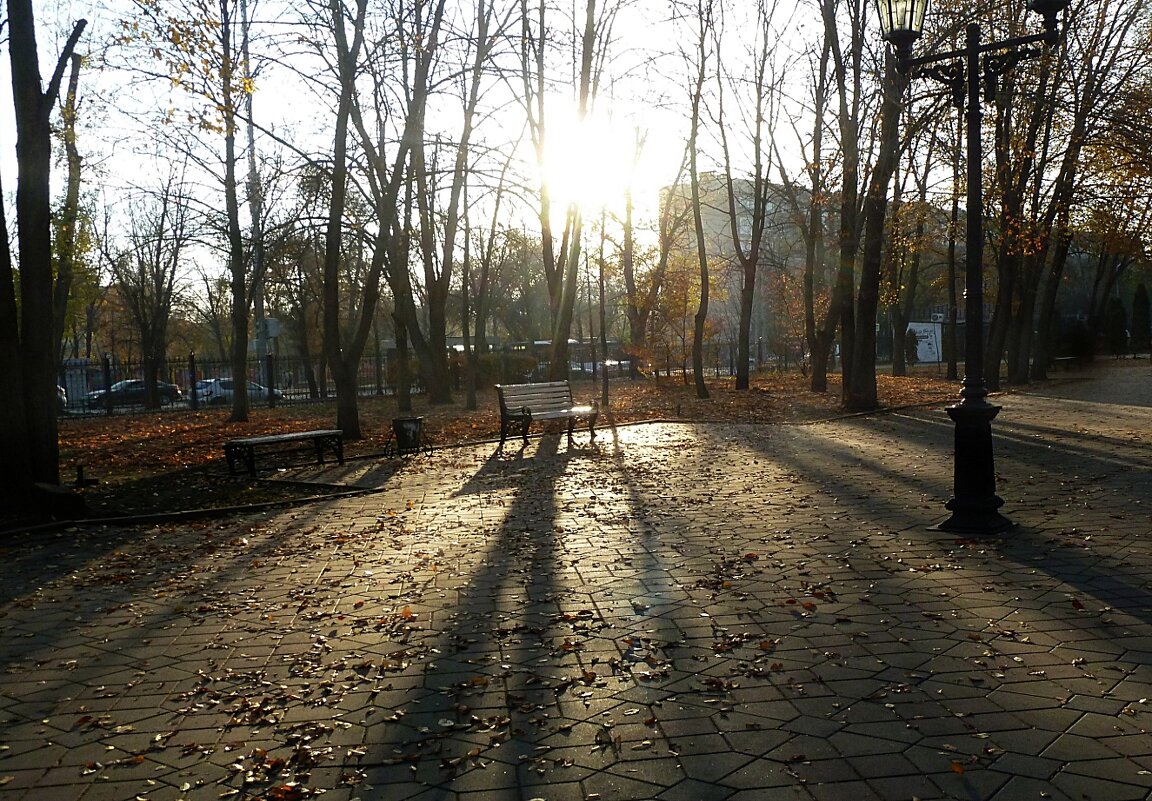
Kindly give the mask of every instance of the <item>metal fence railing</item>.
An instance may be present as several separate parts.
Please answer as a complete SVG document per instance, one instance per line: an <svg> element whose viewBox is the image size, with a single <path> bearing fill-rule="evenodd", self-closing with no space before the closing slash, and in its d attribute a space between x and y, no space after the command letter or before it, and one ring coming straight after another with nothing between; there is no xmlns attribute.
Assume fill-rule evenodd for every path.
<svg viewBox="0 0 1152 801"><path fill-rule="evenodd" d="M186 360L167 360L156 369L157 390L150 403L146 394L145 367L142 363L105 358L100 360L70 359L62 366L59 382L64 391L63 411L70 414L89 414L231 406L234 382L232 363L189 356ZM269 357L262 360L249 359L245 372L250 402L255 405L318 402L334 399L335 391L330 374L319 364L296 357ZM396 393L395 365L383 357L361 359L358 371L359 392L362 396L391 395ZM413 393L423 392L417 371L411 375Z"/></svg>
<svg viewBox="0 0 1152 801"><path fill-rule="evenodd" d="M68 359L62 364L58 378L67 400L62 400L61 412L71 415L86 415L210 408L230 408L235 386L231 361L209 360L191 354L183 359L168 359L157 366L154 373L156 380L155 394L148 399L144 363L107 356L99 359ZM255 406L323 402L335 399L335 385L323 362L297 356L268 356L263 359L250 359L244 368L250 403ZM514 343L478 356L477 385L545 380L550 373L548 369L549 348L546 343ZM625 376L631 373L631 363L615 342L609 343L610 358L605 361L599 342L570 342L568 376L575 381L597 378L606 370L609 376ZM356 380L360 397L396 395L400 378L400 361L393 350L360 359ZM734 374L734 346L730 344L710 347L707 364L710 375ZM449 357L450 374L456 390L463 390L464 368L461 352L452 350ZM410 359L408 374L411 393L424 393L418 364ZM657 375L674 373L678 363L669 358L652 362Z"/></svg>

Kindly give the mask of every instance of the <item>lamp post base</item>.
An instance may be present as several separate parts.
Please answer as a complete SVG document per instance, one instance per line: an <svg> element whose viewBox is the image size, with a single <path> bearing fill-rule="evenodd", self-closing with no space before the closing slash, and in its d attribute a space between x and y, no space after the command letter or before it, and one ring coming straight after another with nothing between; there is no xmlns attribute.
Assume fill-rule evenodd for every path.
<svg viewBox="0 0 1152 801"><path fill-rule="evenodd" d="M934 528L949 532L977 534L995 534L1011 528L1016 524L998 512L1004 501L996 495L991 423L1000 410L999 406L989 404L980 399L975 401L967 400L948 408L947 412L955 424L954 457L954 496L945 506L952 514L948 519Z"/></svg>
<svg viewBox="0 0 1152 801"><path fill-rule="evenodd" d="M994 509L957 509L951 500L945 507L953 513L948 519L941 523L930 527L930 529L954 533L981 535L997 534L1015 527L1016 523L1000 514ZM1002 499L996 499L1002 503Z"/></svg>

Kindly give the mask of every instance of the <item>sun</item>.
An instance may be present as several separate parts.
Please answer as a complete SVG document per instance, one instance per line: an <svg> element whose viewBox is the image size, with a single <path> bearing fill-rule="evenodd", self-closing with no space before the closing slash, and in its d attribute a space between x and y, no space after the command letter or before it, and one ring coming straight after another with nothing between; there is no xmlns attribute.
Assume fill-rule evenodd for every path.
<svg viewBox="0 0 1152 801"><path fill-rule="evenodd" d="M573 115L567 118L558 117L550 124L541 169L555 207L562 213L572 204L578 205L585 217L605 211L611 212L623 210L626 193L631 185L635 191L636 164L635 159L635 131L614 123L610 117L590 115L581 122Z"/></svg>
<svg viewBox="0 0 1152 801"><path fill-rule="evenodd" d="M685 138L680 120L646 107L633 108L617 103L613 113L595 112L581 122L574 113L564 116L554 115L550 121L540 175L548 184L552 204L554 225L562 225L564 216L571 204L577 204L586 220L604 214L623 218L627 192L631 190L634 221L649 224L659 216L661 192L673 183L686 180L683 173Z"/></svg>

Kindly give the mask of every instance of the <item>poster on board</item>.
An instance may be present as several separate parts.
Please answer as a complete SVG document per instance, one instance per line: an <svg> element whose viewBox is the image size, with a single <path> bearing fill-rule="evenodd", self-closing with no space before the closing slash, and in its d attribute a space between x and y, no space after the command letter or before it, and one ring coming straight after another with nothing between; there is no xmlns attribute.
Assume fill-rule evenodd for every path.
<svg viewBox="0 0 1152 801"><path fill-rule="evenodd" d="M938 363L942 361L942 324L938 322L911 322L908 326L908 331L916 337L917 347L917 363Z"/></svg>

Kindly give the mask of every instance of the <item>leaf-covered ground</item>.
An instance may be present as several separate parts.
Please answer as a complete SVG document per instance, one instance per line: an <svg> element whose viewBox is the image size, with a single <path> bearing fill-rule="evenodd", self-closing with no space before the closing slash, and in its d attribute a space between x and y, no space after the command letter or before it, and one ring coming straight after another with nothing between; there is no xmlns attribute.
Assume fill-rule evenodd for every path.
<svg viewBox="0 0 1152 801"><path fill-rule="evenodd" d="M332 402L253 409L248 423L229 423L227 409L64 418L60 426L62 478L70 482L79 466L99 483L81 490L91 514L100 516L157 513L289 499L301 493L315 494L316 489L229 476L223 461L222 443L231 438L330 427L336 423ZM828 393L811 393L806 377L795 374L755 376L750 392L735 391L731 378L712 382L709 400L696 399L694 389L676 380L611 380L608 409L603 413L600 426L658 419L776 423L823 419L841 414L839 376L831 376ZM462 391L453 405L430 407L422 397L415 398L412 414L424 416L427 436L435 447L491 439L499 429L496 394L489 389L478 394L476 411L465 410ZM886 408L954 400L958 386L934 370L905 378L878 375L880 402ZM364 398L359 405L364 439L346 443L347 456L382 454L389 438L391 418L401 415L393 398ZM582 382L575 385L577 400L591 400L600 396L599 383ZM0 518L0 529L36 522Z"/></svg>
<svg viewBox="0 0 1152 801"><path fill-rule="evenodd" d="M600 447L568 449L553 435L499 459L490 443L438 450L431 458L359 460L324 473L384 489L363 497L193 523L79 526L0 540L4 735L0 740L2 798L325 800L546 797L550 799L759 798L1149 798L1147 701L1152 689L1152 622L1146 612L1151 486L1132 477L1147 469L1151 378L1146 361L1127 360L1106 371L1005 398L995 428L1006 450L996 472L1017 529L1003 537L958 537L925 527L945 514L951 432L929 381L884 382L886 404L932 403L917 409L809 425L638 425L603 431ZM256 413L251 427L173 409L166 417L68 420L65 427L103 473L95 497L141 506L260 495L278 482L227 479L218 458L221 438L251 430L331 425L330 408ZM835 387L826 399L783 384L750 394L716 388L706 405L679 391L622 383L612 388L617 416L720 419L799 420L837 415ZM434 437L484 438L494 420L489 396L483 421L444 408L427 413ZM392 408L382 404L372 440L352 449L372 453Z"/></svg>

